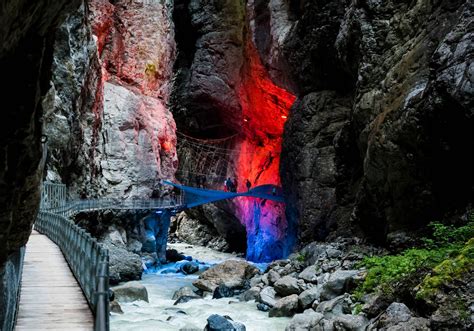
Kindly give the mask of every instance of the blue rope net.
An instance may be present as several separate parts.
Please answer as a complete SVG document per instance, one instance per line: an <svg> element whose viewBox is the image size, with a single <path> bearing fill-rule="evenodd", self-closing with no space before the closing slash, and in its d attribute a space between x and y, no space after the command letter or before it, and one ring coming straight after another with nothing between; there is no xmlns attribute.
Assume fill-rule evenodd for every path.
<svg viewBox="0 0 474 331"><path fill-rule="evenodd" d="M284 199L281 187L269 184L255 187L245 192L228 192L192 187L178 184L167 181L163 181L164 184L172 186L184 192L185 193L184 202L184 207L190 208L209 203L239 197L249 197L258 198L275 201L276 202L284 202Z"/></svg>

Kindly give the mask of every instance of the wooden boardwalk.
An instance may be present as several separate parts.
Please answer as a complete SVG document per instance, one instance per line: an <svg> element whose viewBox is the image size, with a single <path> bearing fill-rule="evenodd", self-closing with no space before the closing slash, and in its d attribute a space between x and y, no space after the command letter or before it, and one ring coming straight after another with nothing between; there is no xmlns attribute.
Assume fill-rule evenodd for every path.
<svg viewBox="0 0 474 331"><path fill-rule="evenodd" d="M70 331L93 330L93 315L81 290L58 246L45 236L34 231L27 242L22 278L20 304L15 330L66 330Z"/></svg>

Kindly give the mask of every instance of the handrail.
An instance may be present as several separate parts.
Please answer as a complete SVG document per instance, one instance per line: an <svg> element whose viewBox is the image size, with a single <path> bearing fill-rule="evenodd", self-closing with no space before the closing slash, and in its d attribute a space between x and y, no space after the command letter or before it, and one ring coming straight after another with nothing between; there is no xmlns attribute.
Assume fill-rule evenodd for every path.
<svg viewBox="0 0 474 331"><path fill-rule="evenodd" d="M108 250L101 245L88 233L83 229L76 225L73 221L62 215L40 210L35 223L35 230L48 236L52 241L56 243L63 253L86 298L88 303L95 315L94 329L97 331L109 331L109 297L108 293L109 287L109 255Z"/></svg>
<svg viewBox="0 0 474 331"><path fill-rule="evenodd" d="M80 212L87 211L108 210L145 210L168 209L178 208L183 206L184 202L184 195L180 195L174 199L170 198L164 199L140 199L130 200L108 199L94 199L69 201L66 203L61 205L55 204L51 207L46 203L43 204L42 210L62 215L66 217L70 217Z"/></svg>
<svg viewBox="0 0 474 331"><path fill-rule="evenodd" d="M35 224L35 230L48 236L52 241L56 243L63 253L87 300L95 316L94 330L99 331L109 331L109 252L88 233L73 222L70 217L80 212L110 209L129 210L175 209L184 205L184 193L174 198L121 200L122 199L96 199L67 201L67 189L65 185L47 182L43 184L40 209Z"/></svg>

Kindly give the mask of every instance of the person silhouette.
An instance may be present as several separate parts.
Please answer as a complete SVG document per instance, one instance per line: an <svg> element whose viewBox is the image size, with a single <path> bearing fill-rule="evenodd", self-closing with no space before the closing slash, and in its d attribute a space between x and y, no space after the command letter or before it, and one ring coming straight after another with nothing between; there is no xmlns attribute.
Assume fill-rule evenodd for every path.
<svg viewBox="0 0 474 331"><path fill-rule="evenodd" d="M246 179L246 183L247 191L249 191L252 185L250 181L248 180L250 179Z"/></svg>

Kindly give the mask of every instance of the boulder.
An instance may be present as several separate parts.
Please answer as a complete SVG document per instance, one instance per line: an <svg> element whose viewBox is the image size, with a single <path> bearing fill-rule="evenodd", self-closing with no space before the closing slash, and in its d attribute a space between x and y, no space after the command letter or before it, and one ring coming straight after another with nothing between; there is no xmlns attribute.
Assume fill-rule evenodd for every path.
<svg viewBox="0 0 474 331"><path fill-rule="evenodd" d="M337 297L331 300L322 302L319 304L313 304L313 308L317 312L324 313L325 317L335 315L350 314L351 312L349 300L351 299L348 293Z"/></svg>
<svg viewBox="0 0 474 331"><path fill-rule="evenodd" d="M172 263L180 261L185 260L186 257L175 249L168 249L170 250L166 250L166 259L168 262L172 262Z"/></svg>
<svg viewBox="0 0 474 331"><path fill-rule="evenodd" d="M293 316L298 308L298 295L294 294L287 296L278 300L273 307L273 308L270 309L269 313L269 317L289 317Z"/></svg>
<svg viewBox="0 0 474 331"><path fill-rule="evenodd" d="M361 273L357 270L337 270L329 276L328 280L323 286L321 294L321 298L325 300L330 300L347 291L354 283L355 278Z"/></svg>
<svg viewBox="0 0 474 331"><path fill-rule="evenodd" d="M258 274L256 275L250 279L250 286L253 287L254 287L258 285L263 283L262 280L262 276Z"/></svg>
<svg viewBox="0 0 474 331"><path fill-rule="evenodd" d="M125 247L120 247L108 241L104 241L103 243L109 251L109 281L111 285L116 285L122 282L127 281L131 281L140 280L143 272L142 261L139 255L128 251Z"/></svg>
<svg viewBox="0 0 474 331"><path fill-rule="evenodd" d="M224 284L221 284L214 290L213 295L213 299L217 299L227 297L232 297L234 294L234 290L230 288Z"/></svg>
<svg viewBox="0 0 474 331"><path fill-rule="evenodd" d="M271 308L271 307L263 303L258 303L257 305L257 309L264 312L268 312Z"/></svg>
<svg viewBox="0 0 474 331"><path fill-rule="evenodd" d="M316 300L319 300L321 292L321 288L320 286L316 286L316 287L311 288L302 292L298 297L299 304L302 309L310 308Z"/></svg>
<svg viewBox="0 0 474 331"><path fill-rule="evenodd" d="M186 262L180 266L180 271L185 274L191 274L195 273L199 271L199 266L197 263L193 262Z"/></svg>
<svg viewBox="0 0 474 331"><path fill-rule="evenodd" d="M413 316L409 308L405 304L401 303L394 302L389 305L385 312L380 316L379 321L379 327L387 327L395 325L402 322L406 322Z"/></svg>
<svg viewBox="0 0 474 331"><path fill-rule="evenodd" d="M427 331L436 329L432 326L432 325L428 319L419 317L413 317L408 320L409 321L403 322L401 322L395 325L390 326L385 330L388 331Z"/></svg>
<svg viewBox="0 0 474 331"><path fill-rule="evenodd" d="M131 281L126 283L122 285L116 286L112 288L116 299L121 302L130 302L140 300L148 302L148 294L146 288L140 283L135 281Z"/></svg>
<svg viewBox="0 0 474 331"><path fill-rule="evenodd" d="M382 312L388 307L389 303L386 298L382 295L378 294L368 294L370 295L366 295L363 299L365 303L362 307L362 312L363 312L370 318L374 317L378 315Z"/></svg>
<svg viewBox="0 0 474 331"><path fill-rule="evenodd" d="M318 323L322 320L324 316L320 313L318 313L311 309L306 309L302 314L298 314L294 315L290 322L285 329L285 331L304 331L316 329Z"/></svg>
<svg viewBox="0 0 474 331"><path fill-rule="evenodd" d="M254 266L244 261L228 260L211 268L200 275L198 280L194 281L193 285L200 289L207 291L214 292L215 288L224 283L228 288L248 288L249 280L255 275L259 273L259 270Z"/></svg>
<svg viewBox="0 0 474 331"><path fill-rule="evenodd" d="M124 313L122 309L121 308L120 304L115 300L114 300L110 302L110 312L118 314L122 314Z"/></svg>
<svg viewBox="0 0 474 331"><path fill-rule="evenodd" d="M346 314L339 316L335 317L333 323L335 330L345 330L362 331L366 330L366 329L369 324L369 320L363 314L357 315Z"/></svg>
<svg viewBox="0 0 474 331"><path fill-rule="evenodd" d="M275 291L282 296L287 296L293 294L297 294L301 293L301 290L297 279L293 277L289 276L284 276L276 281L274 284Z"/></svg>
<svg viewBox="0 0 474 331"><path fill-rule="evenodd" d="M312 283L317 283L317 278L320 273L321 273L319 269L317 271L317 267L315 265L311 265L303 270L299 275L298 278L302 279L307 282Z"/></svg>
<svg viewBox="0 0 474 331"><path fill-rule="evenodd" d="M273 270L270 270L267 277L268 277L269 284L272 285L281 278L280 274Z"/></svg>
<svg viewBox="0 0 474 331"><path fill-rule="evenodd" d="M193 290L192 288L188 286L186 286L179 288L173 295L172 299L175 300L176 300L183 296L197 296L197 295Z"/></svg>
<svg viewBox="0 0 474 331"><path fill-rule="evenodd" d="M257 300L262 289L259 287L251 287L250 289L241 294L240 299L242 301L246 301Z"/></svg>
<svg viewBox="0 0 474 331"><path fill-rule="evenodd" d="M328 247L326 251L326 254L328 258L332 259L341 257L342 253L342 251L333 247Z"/></svg>
<svg viewBox="0 0 474 331"><path fill-rule="evenodd" d="M245 325L241 323L233 321L230 317L214 314L209 316L207 320L207 324L204 329L206 331L245 331L246 329Z"/></svg>
<svg viewBox="0 0 474 331"><path fill-rule="evenodd" d="M259 296L258 301L271 307L273 307L277 301L276 296L276 292L273 287L269 286L263 288L259 294Z"/></svg>

